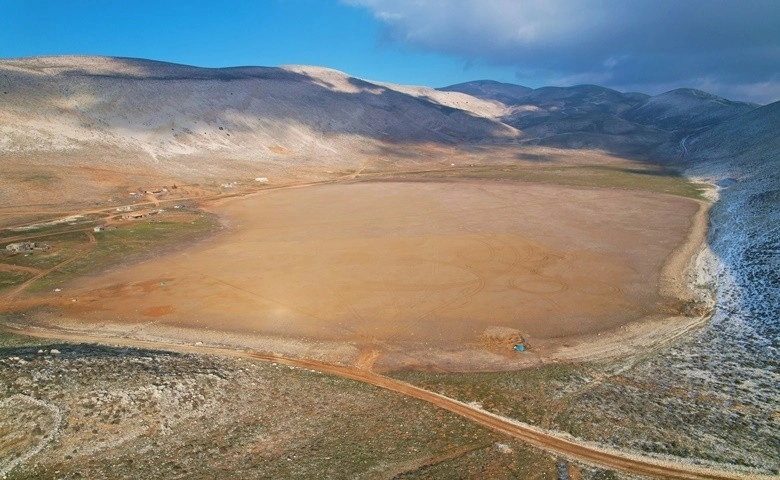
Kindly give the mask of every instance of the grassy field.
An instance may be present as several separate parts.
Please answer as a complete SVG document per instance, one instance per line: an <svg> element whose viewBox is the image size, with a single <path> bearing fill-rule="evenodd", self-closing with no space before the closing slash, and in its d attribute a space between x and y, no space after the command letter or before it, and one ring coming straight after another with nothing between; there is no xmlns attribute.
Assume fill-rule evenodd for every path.
<svg viewBox="0 0 780 480"><path fill-rule="evenodd" d="M23 271L0 271L0 290L15 286L20 284L32 277L31 273Z"/></svg>
<svg viewBox="0 0 780 480"><path fill-rule="evenodd" d="M62 286L65 282L82 275L102 270L109 266L124 262L131 262L147 256L157 254L203 237L217 230L217 220L211 215L194 212L180 213L162 214L153 218L139 220L119 225L116 229L92 233L92 227L72 232L73 226L63 225L46 227L48 235L42 240L53 247L47 251L35 251L30 254L7 255L0 258L0 263L42 270L53 270L29 285L27 291L31 293L46 291ZM8 270L0 272L0 290L22 284L31 277L32 273ZM90 235L94 235L95 243L90 242ZM36 231L33 235L41 234Z"/></svg>
<svg viewBox="0 0 780 480"><path fill-rule="evenodd" d="M189 221L143 220L124 225L119 228L94 234L98 241L86 253L46 276L32 283L29 288L30 293L53 289L72 279L85 274L92 273L121 262L133 262L145 257L165 252L167 250L203 237L216 228L216 221L213 217L203 214L197 214Z"/></svg>
<svg viewBox="0 0 780 480"><path fill-rule="evenodd" d="M84 231L76 231L74 232L61 233L46 239L45 243L55 247L47 251L35 251L30 254L24 254L22 253L2 258L2 263L45 270L52 268L78 253L89 240Z"/></svg>
<svg viewBox="0 0 780 480"><path fill-rule="evenodd" d="M613 188L662 193L698 199L702 196L702 186L693 184L677 172L655 167L622 168L602 166L547 167L539 166L535 167L506 165L504 166L481 166L459 167L447 170L422 171L399 174L385 174L367 175L366 178L444 179L474 179L504 181L514 181L600 188Z"/></svg>

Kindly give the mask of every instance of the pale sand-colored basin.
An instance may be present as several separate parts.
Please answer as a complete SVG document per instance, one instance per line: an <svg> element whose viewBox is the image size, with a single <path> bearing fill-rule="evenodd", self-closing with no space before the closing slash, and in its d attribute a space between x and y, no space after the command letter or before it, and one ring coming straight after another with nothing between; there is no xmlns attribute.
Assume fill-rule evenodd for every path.
<svg viewBox="0 0 780 480"><path fill-rule="evenodd" d="M452 344L473 341L490 326L510 327L537 338L563 337L609 329L665 308L657 290L660 270L669 254L685 239L698 204L687 199L639 192L498 182L417 183L379 182L319 186L273 191L225 202L212 208L226 221L226 232L211 241L126 268L80 280L68 288L68 295L79 300L65 307L67 316L89 321L146 323L352 342Z"/></svg>

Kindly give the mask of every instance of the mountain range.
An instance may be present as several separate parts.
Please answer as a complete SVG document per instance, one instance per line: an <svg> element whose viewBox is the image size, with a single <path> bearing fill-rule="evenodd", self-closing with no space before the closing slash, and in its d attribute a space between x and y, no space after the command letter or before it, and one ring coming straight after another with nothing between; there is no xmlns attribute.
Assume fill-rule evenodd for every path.
<svg viewBox="0 0 780 480"><path fill-rule="evenodd" d="M755 147L773 153L778 136L777 103L765 106L727 100L698 90L680 89L653 96L622 92L594 85L532 88L490 81L469 82L438 89L367 81L333 70L311 66L202 68L146 60L102 57L38 57L0 61L0 161L7 175L0 182L0 205L19 200L18 179L28 179L21 197L26 202L52 191L45 178L82 185L101 169L125 175L108 187L99 181L78 195L107 195L110 189L131 185L153 175L188 181L258 175L280 178L322 178L334 172L444 164L451 159L469 158L491 149L508 158L524 151L551 161L560 152L589 150L639 161L675 165L710 161L715 152L720 159Z"/></svg>

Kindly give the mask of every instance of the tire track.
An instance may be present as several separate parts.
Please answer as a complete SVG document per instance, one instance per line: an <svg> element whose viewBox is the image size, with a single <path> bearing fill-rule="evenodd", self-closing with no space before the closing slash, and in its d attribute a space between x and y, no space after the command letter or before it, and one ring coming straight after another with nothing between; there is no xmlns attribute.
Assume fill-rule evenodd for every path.
<svg viewBox="0 0 780 480"><path fill-rule="evenodd" d="M53 425L52 429L42 436L38 443L17 457L7 461L0 462L0 478L5 478L16 466L25 462L43 450L57 435L63 423L63 414L59 408L51 404L27 395L21 394L15 394L0 401L0 408L3 408L7 403L16 402L26 402L49 411L53 419Z"/></svg>
<svg viewBox="0 0 780 480"><path fill-rule="evenodd" d="M493 240L499 243L508 249L511 259L507 262L505 262L507 268L506 273L512 272L519 267L522 260L526 259L530 255L526 254L525 256L521 255L520 250L516 246L505 240L494 236ZM530 248L526 241L525 243L526 248Z"/></svg>
<svg viewBox="0 0 780 480"><path fill-rule="evenodd" d="M82 251L78 253L49 269L40 271L41 272L32 277L5 294L2 298L5 300L9 301L13 299L29 287L32 283L69 264L89 254L97 243L88 242L85 247L82 247Z"/></svg>

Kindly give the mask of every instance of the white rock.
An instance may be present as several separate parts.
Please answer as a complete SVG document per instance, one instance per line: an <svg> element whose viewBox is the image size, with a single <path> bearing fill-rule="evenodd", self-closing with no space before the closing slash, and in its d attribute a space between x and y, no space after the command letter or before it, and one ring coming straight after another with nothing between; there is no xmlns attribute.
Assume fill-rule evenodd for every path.
<svg viewBox="0 0 780 480"><path fill-rule="evenodd" d="M498 452L505 454L513 453L513 449L508 445L501 443L496 443L495 442L494 447Z"/></svg>

